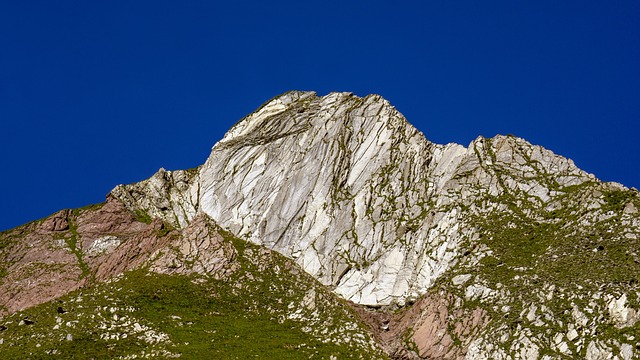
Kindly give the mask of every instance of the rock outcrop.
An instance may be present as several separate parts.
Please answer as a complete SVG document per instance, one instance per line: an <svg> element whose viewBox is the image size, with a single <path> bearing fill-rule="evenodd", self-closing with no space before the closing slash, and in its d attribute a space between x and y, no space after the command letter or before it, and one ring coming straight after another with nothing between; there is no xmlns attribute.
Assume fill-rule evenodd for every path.
<svg viewBox="0 0 640 360"><path fill-rule="evenodd" d="M141 209L182 227L199 211L205 212L232 233L292 258L308 272L349 300L371 306L402 304L425 293L439 276L449 269L463 249L463 240L479 235L471 226L463 226L469 216L467 207L479 199L503 194L507 190L519 191L542 207L550 201L553 191L540 175L552 174L559 187L582 184L595 178L575 167L571 161L514 137L478 138L467 147L451 144L443 146L431 143L385 100L375 95L360 98L348 93L334 93L321 98L312 93L292 92L276 98L235 125L213 149L209 158L197 173L160 171L144 183L117 187L112 193L133 209ZM497 164L507 164L505 178L496 175Z"/></svg>
<svg viewBox="0 0 640 360"><path fill-rule="evenodd" d="M98 280L146 264L155 272L171 274L200 273L219 278L235 272L234 249L205 225L211 221L235 236L285 256L336 294L352 302L369 325L372 334L391 356L401 358L490 359L546 359L568 357L631 359L639 355L640 245L639 192L616 183L604 183L578 168L570 160L514 136L478 137L467 146L432 144L383 98L374 94L361 98L349 93L334 93L321 97L312 92L290 92L276 97L237 123L213 149L207 161L196 169L172 171L161 169L149 179L134 184L117 186L109 195L108 205L83 217L61 211L29 231L63 241L72 251L51 252L70 277L65 291L81 285L77 280L90 271ZM17 288L9 289L12 301L4 300L10 311L26 306L15 299L25 295ZM26 274L17 261L10 270L12 274ZM32 235L34 250L41 241ZM0 285L10 288L16 279ZM117 206L127 211L108 212ZM15 253L35 253L23 248Z"/></svg>
<svg viewBox="0 0 640 360"><path fill-rule="evenodd" d="M347 356L363 359L383 358L383 352L348 304L326 289L291 261L268 249L249 244L224 231L207 214L199 213L184 228L176 229L161 220L130 212L116 199L109 196L106 202L84 209L59 212L46 219L0 234L0 312L0 352L5 359L62 357L113 358L176 358L184 355L189 358L226 358L230 354L228 346L240 348L238 358L276 353L282 345L308 356L328 353L340 358ZM220 329L215 326L228 326L229 321L237 321L252 330L238 328ZM262 349L254 343L268 341L274 345L273 349ZM190 341L198 344L189 349L189 342L177 342L185 339L184 331L190 334ZM274 342L268 329L285 338ZM249 335L260 340L240 338Z"/></svg>

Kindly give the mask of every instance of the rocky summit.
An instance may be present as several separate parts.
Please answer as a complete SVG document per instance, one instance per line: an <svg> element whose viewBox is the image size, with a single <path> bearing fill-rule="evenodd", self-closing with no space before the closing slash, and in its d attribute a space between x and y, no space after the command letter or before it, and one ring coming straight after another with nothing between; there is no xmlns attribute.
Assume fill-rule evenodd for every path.
<svg viewBox="0 0 640 360"><path fill-rule="evenodd" d="M432 143L381 96L333 93L326 96L294 91L276 97L240 121L213 148L207 161L196 169L171 171L161 169L147 180L114 188L103 204L61 212L0 234L0 352L16 358L52 356L108 358L279 358L542 359L574 358L627 360L640 357L640 195L618 183L605 183L576 167L572 161L514 136L479 137L467 145Z"/></svg>

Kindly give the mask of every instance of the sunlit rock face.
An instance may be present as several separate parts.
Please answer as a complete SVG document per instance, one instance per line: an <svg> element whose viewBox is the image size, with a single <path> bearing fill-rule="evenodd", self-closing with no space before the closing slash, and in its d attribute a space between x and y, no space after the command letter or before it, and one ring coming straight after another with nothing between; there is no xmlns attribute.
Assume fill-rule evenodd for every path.
<svg viewBox="0 0 640 360"><path fill-rule="evenodd" d="M456 212L442 214L436 222L428 213L440 180L454 173L449 168L454 167L467 151L461 146L438 146L431 143L380 96L357 97L346 93L335 93L319 98L313 93L294 92L277 98L240 122L214 147L211 155L200 171L200 208L234 233L292 257L307 271L348 299L368 305L384 305L423 292L442 271L446 270L456 254Z"/></svg>
<svg viewBox="0 0 640 360"><path fill-rule="evenodd" d="M614 183L606 183L577 168L572 161L514 136L479 137L466 146L433 144L384 99L374 94L362 98L349 93L333 93L321 97L312 92L290 92L277 97L237 123L213 148L207 162L195 169L172 171L160 170L149 179L134 184L117 186L109 197L127 210L128 216L160 227L159 233L175 228L191 237L178 239L169 247L181 250L181 257L160 257L155 266L174 270L183 256L194 270L224 276L227 263L215 260L227 252L197 226L206 218L239 237L285 255L339 296L364 306L354 305L391 358L496 359L537 359L572 358L628 360L639 357L640 289L640 197L637 190ZM97 259L109 252L126 254L141 246L105 228L86 249ZM73 226L60 214L42 223L49 232L72 231Z"/></svg>
<svg viewBox="0 0 640 360"><path fill-rule="evenodd" d="M478 138L467 147L456 144L440 145L431 143L382 97L374 94L361 98L348 93L334 93L321 97L312 92L289 92L270 101L235 125L213 149L209 158L197 171L160 172L144 182L114 189L114 194L125 203L180 226L185 226L199 210L236 235L275 250L293 259L307 271L342 296L357 303L375 306L406 303L425 293L438 277L454 265L467 244L477 236L475 228L467 223L467 212L477 212L477 198L501 194L505 187L520 190L542 204L549 202L554 193L536 176L542 171L556 174L562 186L583 183L593 177L576 168L571 161L514 137ZM501 178L493 172L496 162L510 165ZM488 209L496 204L486 203Z"/></svg>

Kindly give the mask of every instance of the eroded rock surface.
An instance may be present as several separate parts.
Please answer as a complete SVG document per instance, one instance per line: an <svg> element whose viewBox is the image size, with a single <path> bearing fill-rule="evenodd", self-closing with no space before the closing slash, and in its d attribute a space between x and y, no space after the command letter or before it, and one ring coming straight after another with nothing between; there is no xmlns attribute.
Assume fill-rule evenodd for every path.
<svg viewBox="0 0 640 360"><path fill-rule="evenodd" d="M27 239L4 253L11 274L1 285L7 290L1 299L11 312L24 306L37 287L44 289L42 299L55 298L54 288L42 284L58 282L65 290L80 286L87 273L99 280L145 264L156 272L171 274L204 273L223 278L236 271L236 252L210 222L250 242L285 255L335 293L368 309L360 311L378 340L393 358L501 359L606 358L630 359L639 356L640 248L639 192L616 183L604 183L576 167L572 161L514 136L479 137L467 145L431 143L392 106L377 94L361 98L349 93L334 93L321 97L311 92L291 92L278 96L236 124L212 150L207 162L194 170L159 171L149 179L133 184L116 186L101 209L84 213L59 212L45 221L16 230L8 236ZM28 283L30 259L54 258L65 278L48 279L45 271L38 273L39 286ZM312 290L302 300L309 309L316 305ZM252 250L258 259L264 254Z"/></svg>
<svg viewBox="0 0 640 360"><path fill-rule="evenodd" d="M436 315L413 325L412 331L430 336L414 338L413 355L422 357L513 358L538 358L547 350L563 356L587 355L589 339L597 339L591 350L610 348L612 354L627 353L634 336L626 343L599 345L608 322L600 315L609 311L618 325L634 323L636 311L610 303L624 294L637 300L637 242L640 231L636 210L639 206L637 192L615 183L603 183L575 166L572 161L514 136L479 137L466 146L454 144L442 145L431 143L385 100L375 94L362 98L344 92L320 97L311 92L291 92L275 98L239 122L213 147L209 160L195 171L175 173L162 171L143 183L117 187L112 193L133 210L142 210L180 226L191 221L192 213L204 212L233 234L286 255L336 293L355 303L387 309L407 306L430 294L435 284L442 282L453 299L443 309L432 309ZM464 341L448 331L446 336L437 329L457 327L450 314L474 313L479 322L471 327L480 329ZM584 315L589 326L604 326L602 331L585 331L579 322L559 320L572 308ZM563 336L538 330L545 326L555 326ZM173 184L173 176L181 178L181 192Z"/></svg>
<svg viewBox="0 0 640 360"><path fill-rule="evenodd" d="M233 316L250 317L279 324L288 329L296 328L313 341L332 344L333 348L361 359L380 358L385 355L348 305L302 270L290 260L268 249L249 244L224 231L207 214L199 213L185 227L177 229L168 223L129 211L119 200L109 195L106 202L84 209L59 212L46 219L0 234L0 311L0 353L39 358L57 355L68 356L75 353L73 342L75 338L125 354L125 358L180 358L181 351L175 349L186 344L174 342L182 338L181 331L166 331L166 319L149 319L139 316L149 311L154 315L177 304L165 301L167 283L154 292L154 276L171 284L177 281L188 281L180 287L197 292L180 294L182 300L191 296L215 309L198 315L215 324L222 310L209 305L220 299L242 304ZM150 295L140 304L140 298L129 299L138 287L149 288ZM195 320L182 322L179 315L171 315L170 321L186 328L194 324ZM199 341L208 337L213 340L218 329L212 328L197 336ZM285 345L300 347L303 352L317 353L316 347L292 343ZM212 349L224 357L224 345L214 343ZM24 335L24 326L31 326L31 331ZM278 329L272 323L268 329ZM228 332L240 331L232 327Z"/></svg>
<svg viewBox="0 0 640 360"><path fill-rule="evenodd" d="M195 173L161 171L142 183L116 188L113 194L132 207L184 226L198 209L206 213L234 234L277 251L292 258L308 272L349 300L372 306L402 304L409 298L423 295L438 277L452 266L463 247L463 240L478 235L470 226L460 226L466 222L466 207L476 199L503 194L505 188L521 191L542 206L551 199L553 190L537 175L551 173L559 186L579 185L594 178L575 167L571 161L514 137L478 138L467 147L455 144L439 145L431 143L385 100L375 95L360 98L348 93L333 93L321 98L310 92L291 92L274 99L238 123L213 149L208 161ZM493 172L497 163L505 165L507 178L502 179Z"/></svg>

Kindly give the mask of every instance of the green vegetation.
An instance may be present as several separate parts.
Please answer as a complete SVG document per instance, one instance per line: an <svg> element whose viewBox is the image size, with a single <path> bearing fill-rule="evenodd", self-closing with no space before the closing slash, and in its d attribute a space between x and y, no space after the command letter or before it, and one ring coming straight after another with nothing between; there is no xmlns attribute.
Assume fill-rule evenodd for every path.
<svg viewBox="0 0 640 360"><path fill-rule="evenodd" d="M291 359L326 358L333 354L341 358L360 358L347 347L324 342L303 331L300 323L292 320L279 319L267 311L255 311L273 306L273 298L267 294L260 304L254 303L257 299L246 294L236 294L228 284L200 279L190 276L149 274L144 271L133 271L117 281L99 286L89 291L75 292L57 301L47 303L6 319L7 330L0 334L6 341L0 348L5 359L42 358L55 353L59 358L90 358L103 359L153 352L159 358L165 358L169 354L181 354L181 358L190 359L212 358L221 359L241 359L258 358ZM131 326L117 326L127 321L113 321L114 315L139 324L144 329L152 329L152 334L166 334L169 341L151 345L144 340L144 332L131 332ZM52 330L56 323L56 317L62 318L64 323L59 331ZM24 317L36 323L31 325L17 325ZM118 340L105 339L105 334L112 335L120 334ZM68 313L57 314L57 306L64 308ZM99 330L105 324L116 331ZM65 326L67 321L76 322L74 327ZM66 341L67 334L71 334L72 340ZM121 335L126 333L130 332L124 340Z"/></svg>
<svg viewBox="0 0 640 360"><path fill-rule="evenodd" d="M537 277L557 286L568 288L578 284L591 287L611 283L629 282L640 277L640 268L632 250L640 247L640 239L624 238L625 228L619 221L626 203L639 201L636 190L611 190L605 185L590 181L577 185L561 187L539 162L531 159L526 152L514 145L517 153L537 175L527 181L542 184L548 189L556 191L553 202L554 206L550 208L538 198L532 197L525 192L505 185L508 177L517 179L509 164L498 163L491 139L486 139L485 156L476 149L477 157L490 157L492 165L482 165L488 173L494 174L502 190L499 196L488 195L475 199L474 208L485 209L490 206L493 210L476 211L469 216L470 224L478 229L480 236L479 242L492 250L492 255L482 258L481 265L482 276L493 284L520 286L524 283L516 278L518 274L523 275L517 268L524 270L524 275ZM603 194L600 209L587 209L599 193ZM599 215L613 211L613 216ZM531 286L536 287L536 281L531 281Z"/></svg>
<svg viewBox="0 0 640 360"><path fill-rule="evenodd" d="M484 333L485 340L498 344L508 354L513 354L513 343L519 340L513 334L525 334L540 347L540 354L570 358L553 349L553 335L568 333L567 325L577 323L572 314L574 308L580 309L594 323L592 334L573 341L564 340L574 356L585 356L586 343L593 339L608 340L613 339L626 344L632 339L640 337L640 324L622 329L616 328L608 317L607 298L599 297L608 294L618 297L624 293L628 295L628 304L637 310L640 273L640 233L631 220L637 216L624 213L640 208L640 199L636 190L618 190L615 185L591 181L565 186L539 162L527 156L526 151L511 143L512 155L524 160L527 171L523 173L522 166L512 168L513 164L498 162L491 139L486 139L484 148L475 148L478 157L481 166L486 173L492 175L498 187L498 195L487 194L486 189L476 188L478 196L472 199L468 207L460 206L467 224L476 229L480 238L466 239L466 251L460 266L451 273L438 280L437 287L451 291L464 299L466 286L451 287L451 278L457 274L470 273L474 275L474 283L489 289L493 295L484 300L465 300L464 307L468 309L481 308L488 312L491 323ZM549 190L550 199L544 199L524 191L529 186L541 186ZM465 261L481 253L485 255L478 263ZM593 318L604 314L604 319ZM506 340L499 338L506 334Z"/></svg>
<svg viewBox="0 0 640 360"><path fill-rule="evenodd" d="M76 216L83 212L88 211L94 211L99 209L106 204L105 202L101 202L101 203L90 204L73 210L74 215L76 215Z"/></svg>
<svg viewBox="0 0 640 360"><path fill-rule="evenodd" d="M593 219L592 225L586 228L581 224L584 205L567 197L562 207L548 211L536 207L522 200L514 211L514 202L507 197L495 199L497 203L506 203L509 210L495 212L475 219L476 226L480 229L481 241L494 251L494 255L484 258L482 262L484 272L488 279L505 284L512 283L515 275L514 268L521 267L532 269L539 277L556 285L567 288L577 284L590 287L610 283L627 283L640 280L639 258L633 254L633 249L640 247L639 239L625 238L622 226L617 220L620 215L609 218ZM620 212L635 195L624 192L614 192L605 194L605 204L602 208L603 212L612 211ZM591 185L586 185L580 193L592 191Z"/></svg>
<svg viewBox="0 0 640 360"><path fill-rule="evenodd" d="M10 230L6 230L8 231L0 232L0 252L2 251L10 245L12 237L10 235Z"/></svg>
<svg viewBox="0 0 640 360"><path fill-rule="evenodd" d="M159 229L156 231L156 235L161 238L169 234L176 229L170 224L166 222L163 222Z"/></svg>
<svg viewBox="0 0 640 360"><path fill-rule="evenodd" d="M140 209L137 209L135 212L135 217L136 221L141 222L147 224L151 224L151 223L153 220L153 218L146 212Z"/></svg>
<svg viewBox="0 0 640 360"><path fill-rule="evenodd" d="M633 199L637 199L638 195L637 191L629 189L630 190L609 190L604 193L605 204L602 208L606 211L611 211L618 212L624 209L626 204Z"/></svg>
<svg viewBox="0 0 640 360"><path fill-rule="evenodd" d="M88 266L83 259L83 255L82 250L78 248L78 240L79 236L77 232L77 226L74 221L71 217L68 221L69 221L69 229L71 236L63 238L69 249L76 257L78 261L78 265L82 272L82 277L93 276Z"/></svg>
<svg viewBox="0 0 640 360"><path fill-rule="evenodd" d="M380 351L371 349L353 310L282 256L241 240L222 230L216 228L233 246L237 255L232 257L237 270L221 278L199 275L171 275L152 273L145 269L131 271L107 283L98 283L0 320L5 329L0 332L0 351L3 359L85 358L102 359L148 355L152 358L171 358L179 355L181 359L242 359L259 358L290 359L329 358L332 354L338 358L385 358Z"/></svg>

